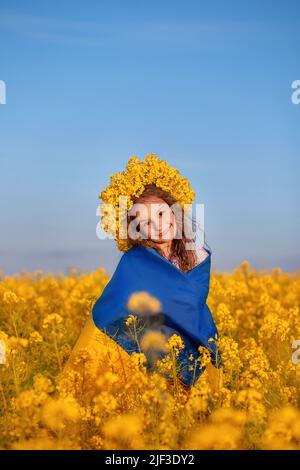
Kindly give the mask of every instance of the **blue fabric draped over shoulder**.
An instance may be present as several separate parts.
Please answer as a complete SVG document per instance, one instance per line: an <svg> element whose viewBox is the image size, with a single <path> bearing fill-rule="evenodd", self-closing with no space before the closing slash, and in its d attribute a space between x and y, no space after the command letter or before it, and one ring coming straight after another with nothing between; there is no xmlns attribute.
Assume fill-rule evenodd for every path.
<svg viewBox="0 0 300 470"><path fill-rule="evenodd" d="M92 309L92 318L96 326L111 337L130 354L138 351L138 345L128 334L125 319L132 313L128 309L127 305L129 297L134 293L141 291L146 291L160 301L162 308L162 316L163 320L160 329L168 338L174 334L180 335L186 347L180 351L179 359L181 366L181 381L187 385L192 385L199 377L205 368L197 367L196 372L190 370L191 362L189 358L192 353L194 358L199 357L198 347L203 346L210 351L212 362L215 367L221 367L221 358L220 353L214 342L209 339L219 337L211 312L206 302L209 290L211 262L211 254L207 249L208 257L190 271L184 272L161 255L153 248L135 245L122 255L114 273Z"/></svg>

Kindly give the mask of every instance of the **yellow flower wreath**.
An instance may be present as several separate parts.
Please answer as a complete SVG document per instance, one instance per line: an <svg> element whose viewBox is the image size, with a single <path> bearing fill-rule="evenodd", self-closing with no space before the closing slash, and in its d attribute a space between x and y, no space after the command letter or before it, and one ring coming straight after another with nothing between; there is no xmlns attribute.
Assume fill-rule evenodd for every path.
<svg viewBox="0 0 300 470"><path fill-rule="evenodd" d="M122 251L127 251L131 246L129 240L120 238L120 215L119 210L120 196L125 196L128 210L133 204L133 197L139 197L143 192L146 185L153 184L162 189L169 192L176 200L178 204L182 206L189 205L193 202L195 195L187 178L181 175L178 169L170 166L166 160L159 159L155 153L147 154L143 162L139 157L133 156L129 158L125 171L116 173L110 177L110 184L100 193L99 197L103 202L100 206L101 224L104 230L115 237L118 247Z"/></svg>

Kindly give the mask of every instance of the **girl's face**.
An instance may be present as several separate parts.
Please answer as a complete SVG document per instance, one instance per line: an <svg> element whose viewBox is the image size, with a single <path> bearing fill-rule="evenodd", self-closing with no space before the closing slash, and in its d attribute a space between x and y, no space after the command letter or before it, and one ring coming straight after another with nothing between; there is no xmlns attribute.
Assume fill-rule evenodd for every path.
<svg viewBox="0 0 300 470"><path fill-rule="evenodd" d="M160 244L172 241L175 236L176 230L176 222L174 213L167 203L162 199L156 196L152 196L141 200L135 206L134 213L136 216L134 220L135 230L140 234L143 239L147 239Z"/></svg>

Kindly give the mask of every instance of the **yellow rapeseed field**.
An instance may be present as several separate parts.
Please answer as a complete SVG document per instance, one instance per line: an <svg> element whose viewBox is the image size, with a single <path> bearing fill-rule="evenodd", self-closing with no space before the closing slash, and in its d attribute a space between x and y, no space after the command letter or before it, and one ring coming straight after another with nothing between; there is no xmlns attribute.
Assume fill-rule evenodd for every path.
<svg viewBox="0 0 300 470"><path fill-rule="evenodd" d="M275 269L271 273L254 271L245 261L231 273L212 273L208 302L217 324L221 337L219 345L224 363L223 379L213 383L206 372L189 391L180 386L172 386L158 370L151 373L146 371L144 353L130 355L124 365L124 358L111 342L102 342L96 371L90 372L91 352L81 349L71 369L62 373L71 351L85 324L93 305L109 279L103 268L89 274L73 271L66 275L47 275L39 272L0 278L0 339L1 343L0 386L0 448L5 449L300 449L300 364L292 360L292 343L300 338L300 275ZM155 332L143 341L146 350L152 344L163 345L163 338ZM172 337L170 346L175 356L184 345L179 337ZM126 321L129 327L136 321L131 317Z"/></svg>

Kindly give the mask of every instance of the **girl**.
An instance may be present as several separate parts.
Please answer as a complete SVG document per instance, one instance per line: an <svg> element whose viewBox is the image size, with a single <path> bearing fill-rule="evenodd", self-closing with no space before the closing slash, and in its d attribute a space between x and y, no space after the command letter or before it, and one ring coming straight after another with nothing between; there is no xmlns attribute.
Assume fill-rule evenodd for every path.
<svg viewBox="0 0 300 470"><path fill-rule="evenodd" d="M126 373L124 364L128 363L128 355L144 352L147 358L146 366L150 371L166 356L169 350L162 345L156 347L156 352L149 345L149 332L170 342L176 340L177 353L175 376L166 378L170 381L177 381L184 387L191 387L207 368L213 382L217 376L215 371L221 367L221 358L216 343L218 332L206 301L209 289L211 254L209 249L202 247L196 248L194 238L187 235L185 230L186 216L180 209L186 204L190 204L194 197L188 181L164 161L159 159L155 154L149 154L142 162L136 157L130 158L125 172L114 175L111 179L111 184L100 194L104 204L102 215L102 225L109 233L115 208L113 227L118 229L114 234L120 249L124 252L113 275L95 304L83 332L74 349L68 364L72 363L79 350L86 347L95 361L95 371L100 350L99 343L117 351L116 361ZM127 197L127 213L121 216L119 197ZM202 356L206 357L205 361L201 360ZM123 233L120 228L123 223Z"/></svg>

